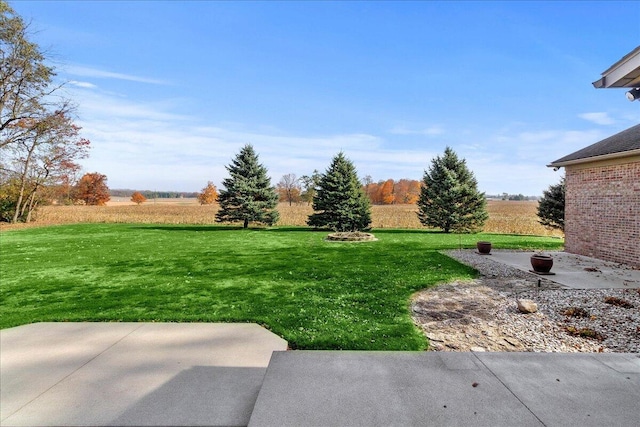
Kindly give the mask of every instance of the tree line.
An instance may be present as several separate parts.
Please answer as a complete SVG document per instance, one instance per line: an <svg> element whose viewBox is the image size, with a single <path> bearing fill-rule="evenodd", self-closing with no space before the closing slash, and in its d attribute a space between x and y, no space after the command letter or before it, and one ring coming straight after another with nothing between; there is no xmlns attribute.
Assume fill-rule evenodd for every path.
<svg viewBox="0 0 640 427"><path fill-rule="evenodd" d="M372 204L379 205L404 204L416 204L420 193L421 182L416 180L402 179L396 181L391 179L374 182L370 176L366 176L361 183L363 190ZM299 178L293 173L284 175L276 185L276 190L278 194L280 202L285 202L290 205L304 203L311 204L320 178L320 173L316 170L310 176L305 175Z"/></svg>
<svg viewBox="0 0 640 427"><path fill-rule="evenodd" d="M187 198L194 198L198 197L199 192L189 192L167 191L138 190L127 189L110 189L109 192L112 197L131 197L136 191L143 195L148 199L153 199L157 198L162 199Z"/></svg>
<svg viewBox="0 0 640 427"><path fill-rule="evenodd" d="M537 196L526 196L521 193L517 194L502 193L498 195L487 195L487 199L496 199L506 201L506 200L513 201L535 201L540 198Z"/></svg>

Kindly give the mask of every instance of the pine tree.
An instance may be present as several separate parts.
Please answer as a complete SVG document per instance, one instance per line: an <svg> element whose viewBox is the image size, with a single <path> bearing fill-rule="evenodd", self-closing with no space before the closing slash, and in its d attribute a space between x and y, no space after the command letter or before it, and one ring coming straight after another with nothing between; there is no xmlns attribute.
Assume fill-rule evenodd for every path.
<svg viewBox="0 0 640 427"><path fill-rule="evenodd" d="M477 182L473 174L467 167L465 159L459 160L457 154L448 146L442 157L438 156L432 160L432 165L424 175L419 199L417 203L419 208L418 215L420 222L426 226L440 228L446 233L453 231L460 232L474 232L482 229L487 218L485 195L477 190Z"/></svg>
<svg viewBox="0 0 640 427"><path fill-rule="evenodd" d="M353 163L341 152L334 157L330 166L320 179L318 188L313 200L313 208L315 213L309 216L307 224L314 227L327 228L340 232L349 231L361 231L369 229L371 221L370 202L364 191L357 177L357 173Z"/></svg>
<svg viewBox="0 0 640 427"><path fill-rule="evenodd" d="M278 195L272 186L265 167L258 162L258 156L251 145L247 144L226 168L231 176L223 181L224 190L220 191L218 198L220 209L216 214L216 222L231 222L242 221L244 229L248 227L249 222L256 222L271 225L277 222L279 215L276 209L278 201Z"/></svg>
<svg viewBox="0 0 640 427"><path fill-rule="evenodd" d="M539 223L545 226L558 229L564 231L565 196L565 180L563 176L559 184L551 185L548 190L544 191L543 196L539 201L537 216L540 218Z"/></svg>

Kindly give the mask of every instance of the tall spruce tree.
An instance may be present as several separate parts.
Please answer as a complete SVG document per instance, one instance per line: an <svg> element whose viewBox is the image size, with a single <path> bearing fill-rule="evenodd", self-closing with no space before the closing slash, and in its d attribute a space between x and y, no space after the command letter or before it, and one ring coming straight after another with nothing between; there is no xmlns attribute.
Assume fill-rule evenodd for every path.
<svg viewBox="0 0 640 427"><path fill-rule="evenodd" d="M438 156L433 160L428 172L425 170L420 196L418 202L418 218L424 226L440 228L446 233L453 231L458 232L473 232L481 230L488 216L485 197L484 193L480 193L477 188L477 182L473 174L467 167L464 159L460 160L457 155L451 148L447 147L442 157Z"/></svg>
<svg viewBox="0 0 640 427"><path fill-rule="evenodd" d="M241 150L239 154L235 157L230 165L226 166L230 176L223 181L224 189L221 189L218 199L221 208L216 214L216 222L233 222L242 221L245 229L251 221L271 225L278 221L279 215L277 210L278 196L267 175L267 169L258 162L258 156L251 145L247 144Z"/></svg>
<svg viewBox="0 0 640 427"><path fill-rule="evenodd" d="M356 170L352 162L346 158L341 151L333 160L325 174L321 176L317 190L313 198L313 208L315 213L309 216L307 224L314 227L327 228L337 231L360 231L369 229L371 221L370 204L369 199L364 192L358 179Z"/></svg>
<svg viewBox="0 0 640 427"><path fill-rule="evenodd" d="M565 201L565 178L563 177L559 183L554 185L551 185L548 190L544 191L543 196L539 201L537 214L540 219L539 223L545 226L558 229L564 231Z"/></svg>

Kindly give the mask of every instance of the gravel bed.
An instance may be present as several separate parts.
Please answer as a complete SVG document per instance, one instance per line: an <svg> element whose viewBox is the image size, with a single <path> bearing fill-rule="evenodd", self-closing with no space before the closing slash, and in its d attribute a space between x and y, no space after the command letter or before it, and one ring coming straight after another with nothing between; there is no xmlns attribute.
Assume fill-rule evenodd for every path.
<svg viewBox="0 0 640 427"><path fill-rule="evenodd" d="M539 310L551 320L574 333L595 334L605 347L614 352L629 352L640 353L640 289L594 289L592 290L550 290L527 292L521 293L518 297L532 299L537 303ZM605 302L612 297L630 304L625 307Z"/></svg>
<svg viewBox="0 0 640 427"><path fill-rule="evenodd" d="M481 273L480 282L500 293L504 298L497 298L498 307L494 312L497 321L507 325L510 334L517 336L521 341L529 344L529 351L631 352L640 354L640 289L596 289L584 290L568 289L536 275L519 270L492 260L489 256L480 256L472 250L455 250L444 253L476 269ZM515 307L516 299L530 299L538 303L538 314L524 316L520 315Z"/></svg>

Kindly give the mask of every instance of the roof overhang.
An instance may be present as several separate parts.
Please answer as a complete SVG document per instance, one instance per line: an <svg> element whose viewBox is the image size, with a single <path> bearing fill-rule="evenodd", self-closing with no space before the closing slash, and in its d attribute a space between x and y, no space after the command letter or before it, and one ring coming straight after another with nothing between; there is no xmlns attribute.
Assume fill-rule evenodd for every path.
<svg viewBox="0 0 640 427"><path fill-rule="evenodd" d="M563 167L586 163L596 162L622 158L629 157L640 156L640 149L633 149L635 150L630 150L602 155L583 158L561 162L553 162L546 167L558 168Z"/></svg>
<svg viewBox="0 0 640 427"><path fill-rule="evenodd" d="M633 51L626 55L601 74L602 76L600 79L592 83L595 88L635 88L640 87L640 46L638 46Z"/></svg>

